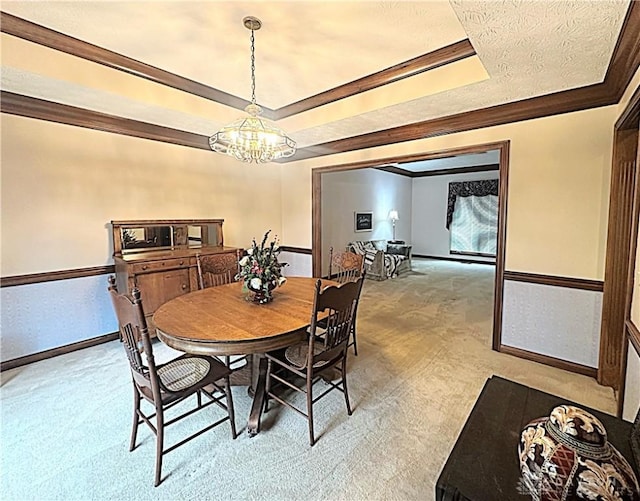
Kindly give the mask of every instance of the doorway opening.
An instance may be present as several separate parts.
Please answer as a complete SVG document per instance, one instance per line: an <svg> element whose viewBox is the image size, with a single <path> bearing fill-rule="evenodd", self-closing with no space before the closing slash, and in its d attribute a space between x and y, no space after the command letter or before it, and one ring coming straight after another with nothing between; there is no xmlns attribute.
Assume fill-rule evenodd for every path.
<svg viewBox="0 0 640 501"><path fill-rule="evenodd" d="M323 237L323 174L369 168L374 167L392 172L406 166L423 161L456 157L467 155L479 155L494 151L497 159L498 183L498 205L495 256L473 256L477 261L495 261L494 299L493 310L492 349L498 351L501 344L501 335L506 229L509 156L509 141L505 141L413 155L382 158L354 163L312 169L312 262L314 276L321 276L323 272L323 257L327 251ZM381 209L383 213L391 212L389 206ZM392 208L402 217L398 208ZM352 215L344 215L346 219ZM449 245L447 230L447 246ZM457 261L460 258L451 258Z"/></svg>

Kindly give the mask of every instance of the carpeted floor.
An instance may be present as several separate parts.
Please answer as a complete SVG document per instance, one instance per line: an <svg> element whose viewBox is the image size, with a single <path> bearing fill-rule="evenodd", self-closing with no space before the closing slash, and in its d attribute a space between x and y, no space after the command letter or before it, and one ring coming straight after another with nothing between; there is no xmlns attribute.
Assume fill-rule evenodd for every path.
<svg viewBox="0 0 640 501"><path fill-rule="evenodd" d="M353 416L347 416L342 395L335 391L316 406L316 432L320 437L314 448L308 447L307 422L294 412L275 407L263 418L262 433L250 439L244 430L251 402L244 387L234 387L236 422L242 434L233 442L228 425L223 425L165 456L162 485L153 488L155 444L149 429L141 427L136 451L128 452L132 404L132 390L126 357L117 341L50 359L2 373L1 402L1 500L131 500L160 499L192 500L254 499L277 500L433 500L435 481L486 379L494 374L612 413L616 407L612 390L598 385L593 379L491 351L493 267L415 259L413 273L389 281L366 281L358 313L359 356L350 358L349 379ZM187 427L202 424L206 411L183 424ZM181 424L168 428L168 443L181 432ZM169 349L157 342L158 358L173 356Z"/></svg>

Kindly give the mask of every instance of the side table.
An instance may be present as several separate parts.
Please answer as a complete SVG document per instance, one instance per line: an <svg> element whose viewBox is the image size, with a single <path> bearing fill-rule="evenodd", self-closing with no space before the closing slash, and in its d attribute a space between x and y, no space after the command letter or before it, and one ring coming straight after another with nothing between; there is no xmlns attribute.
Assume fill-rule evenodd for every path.
<svg viewBox="0 0 640 501"><path fill-rule="evenodd" d="M411 253L412 245L406 245L404 241L387 241L387 247L386 252L389 254L405 255L409 258L411 257Z"/></svg>
<svg viewBox="0 0 640 501"><path fill-rule="evenodd" d="M525 425L535 418L547 416L554 407L561 404L575 405L588 411L601 420L607 432L609 442L624 456L638 474L638 465L634 464L630 443L632 424L607 414L525 386L493 375L488 379L452 450L436 483L436 501L512 501L520 499L527 501L530 497L520 486L520 470L517 450L521 432Z"/></svg>

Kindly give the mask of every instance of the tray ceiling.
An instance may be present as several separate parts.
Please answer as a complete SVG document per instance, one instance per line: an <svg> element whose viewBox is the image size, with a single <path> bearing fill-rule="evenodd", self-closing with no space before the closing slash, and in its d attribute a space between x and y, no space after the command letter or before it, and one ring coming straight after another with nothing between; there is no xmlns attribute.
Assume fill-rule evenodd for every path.
<svg viewBox="0 0 640 501"><path fill-rule="evenodd" d="M2 11L244 99L250 99L250 64L249 31L242 26L242 18L248 14L261 18L264 27L256 33L256 90L258 103L275 110L468 38L477 55L282 119L280 123L301 147L602 82L629 6L629 0L569 1L472 1L464 0L409 2L304 2L169 1L155 2L61 2L3 1ZM243 116L243 111L2 33L2 89L8 91L209 136L225 123Z"/></svg>

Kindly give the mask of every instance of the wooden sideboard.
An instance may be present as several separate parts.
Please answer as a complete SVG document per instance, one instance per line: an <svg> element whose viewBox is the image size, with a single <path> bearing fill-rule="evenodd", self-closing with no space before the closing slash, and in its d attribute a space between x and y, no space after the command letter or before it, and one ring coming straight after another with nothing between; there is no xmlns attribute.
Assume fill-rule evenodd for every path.
<svg viewBox="0 0 640 501"><path fill-rule="evenodd" d="M213 220L164 220L112 221L114 248L114 259L118 292L130 294L136 286L141 292L143 306L150 333L155 336L155 327L152 320L152 315L160 305L178 296L198 289L197 255L208 255L220 253L236 253L237 248L224 246L222 229L223 219Z"/></svg>

